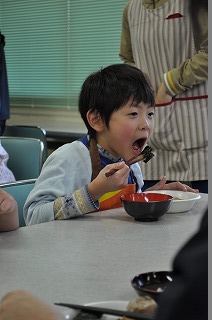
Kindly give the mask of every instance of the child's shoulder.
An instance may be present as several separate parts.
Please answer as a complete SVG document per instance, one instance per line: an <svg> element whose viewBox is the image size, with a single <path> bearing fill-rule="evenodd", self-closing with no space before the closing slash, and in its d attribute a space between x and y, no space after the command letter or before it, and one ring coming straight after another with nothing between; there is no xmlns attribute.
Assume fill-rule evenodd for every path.
<svg viewBox="0 0 212 320"><path fill-rule="evenodd" d="M81 154L86 153L86 156L88 152L89 152L87 147L79 140L74 140L73 142L67 143L64 144L55 150L51 155L58 157L57 156L65 155L63 156L67 155L69 156L70 154L75 155L80 153Z"/></svg>
<svg viewBox="0 0 212 320"><path fill-rule="evenodd" d="M45 166L50 165L48 164L55 165L59 166L58 165L66 167L71 165L72 166L77 163L79 165L80 162L85 163L89 163L90 159L89 152L88 148L80 141L79 140L75 140L75 141L68 143L65 144L61 146L52 152L48 157L45 163Z"/></svg>

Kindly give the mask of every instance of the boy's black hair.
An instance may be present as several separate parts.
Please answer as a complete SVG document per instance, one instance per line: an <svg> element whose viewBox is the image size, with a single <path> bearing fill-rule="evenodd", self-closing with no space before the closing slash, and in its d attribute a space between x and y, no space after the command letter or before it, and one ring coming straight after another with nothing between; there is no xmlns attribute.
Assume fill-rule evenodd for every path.
<svg viewBox="0 0 212 320"><path fill-rule="evenodd" d="M79 97L79 104L78 109L91 137L95 138L96 134L95 130L90 126L87 120L86 115L89 110L95 111L96 110L105 123L108 128L109 122L112 113L122 107L131 99L133 103L138 104L142 102L149 105L154 106L155 102L154 93L150 83L146 75L140 70L138 68L121 63L108 66L97 71L88 76L82 85Z"/></svg>

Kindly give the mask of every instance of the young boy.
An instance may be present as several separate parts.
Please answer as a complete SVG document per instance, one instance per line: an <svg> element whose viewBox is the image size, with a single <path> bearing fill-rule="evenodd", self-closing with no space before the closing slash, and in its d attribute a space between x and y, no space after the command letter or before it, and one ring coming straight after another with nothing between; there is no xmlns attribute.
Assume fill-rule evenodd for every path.
<svg viewBox="0 0 212 320"><path fill-rule="evenodd" d="M67 219L76 217L87 213L121 206L120 195L124 193L141 192L143 184L142 174L140 165L136 163L129 167L125 162L134 156L140 154L146 145L149 137L153 131L154 117L154 93L148 79L139 69L125 64L111 65L96 72L87 77L82 86L79 98L79 111L88 131L88 135L73 142L64 145L53 152L48 158L43 166L42 172L37 180L34 188L28 197L24 207L24 217L27 225L45 222L57 219ZM184 191L198 191L178 182L167 184L165 175L151 190L164 189L178 189ZM106 173L113 169L117 170L114 174L107 177Z"/></svg>

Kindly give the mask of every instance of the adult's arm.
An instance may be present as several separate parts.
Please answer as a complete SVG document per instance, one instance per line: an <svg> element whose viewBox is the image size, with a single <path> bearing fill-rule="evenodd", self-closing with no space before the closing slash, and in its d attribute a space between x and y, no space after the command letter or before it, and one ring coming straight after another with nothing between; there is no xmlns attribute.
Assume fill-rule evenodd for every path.
<svg viewBox="0 0 212 320"><path fill-rule="evenodd" d="M123 11L122 22L122 29L121 36L120 49L119 56L122 61L127 64L135 66L135 63L133 55L132 48L130 32L129 24L128 19L128 10L129 4L127 4L124 9Z"/></svg>

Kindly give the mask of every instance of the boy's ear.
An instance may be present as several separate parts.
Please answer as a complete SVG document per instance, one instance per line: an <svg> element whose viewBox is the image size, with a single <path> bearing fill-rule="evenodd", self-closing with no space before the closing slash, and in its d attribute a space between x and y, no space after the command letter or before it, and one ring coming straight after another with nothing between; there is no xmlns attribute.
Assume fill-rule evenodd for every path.
<svg viewBox="0 0 212 320"><path fill-rule="evenodd" d="M87 113L87 120L90 125L96 132L100 132L104 130L104 124L99 114L96 110L92 111L93 110L89 110Z"/></svg>

